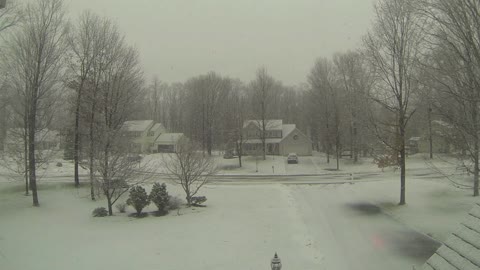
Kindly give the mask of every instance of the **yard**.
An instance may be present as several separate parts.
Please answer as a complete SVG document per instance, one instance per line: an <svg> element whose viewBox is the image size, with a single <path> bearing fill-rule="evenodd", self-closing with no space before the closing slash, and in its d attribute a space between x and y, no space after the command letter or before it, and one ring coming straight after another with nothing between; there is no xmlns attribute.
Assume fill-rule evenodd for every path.
<svg viewBox="0 0 480 270"><path fill-rule="evenodd" d="M407 183L407 206L396 206L398 198L398 182L396 173L389 171L372 177L372 181L338 184L319 184L330 176L324 174L317 184L302 185L273 183L274 175L271 183L255 184L210 184L200 194L208 197L207 207L184 208L162 217L150 216L138 219L127 215L135 212L130 207L127 214L115 213L114 217L94 218L89 215L93 208L106 205L104 201L89 201L87 188L74 189L72 185L58 182L40 183L41 208L31 208L31 198L24 196L22 183L5 181L0 184L0 269L16 270L81 269L269 269L269 260L277 251L285 269L410 269L423 263L454 228L476 200L469 191L456 188L447 181L420 176L411 176ZM169 194L183 196L179 187L168 184ZM154 211L152 204L146 211Z"/></svg>

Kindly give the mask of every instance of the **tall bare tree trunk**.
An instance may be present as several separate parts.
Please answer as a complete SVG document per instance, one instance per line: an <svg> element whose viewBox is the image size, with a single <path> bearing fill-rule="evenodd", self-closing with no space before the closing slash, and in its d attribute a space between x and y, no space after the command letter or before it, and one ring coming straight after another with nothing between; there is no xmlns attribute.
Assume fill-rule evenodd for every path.
<svg viewBox="0 0 480 270"><path fill-rule="evenodd" d="M474 130L476 131L473 136L474 142L473 157L474 165L473 196L479 196L479 167L480 157L479 136L478 129L479 131L478 116L478 103L479 102L473 101L472 112L472 119Z"/></svg>
<svg viewBox="0 0 480 270"><path fill-rule="evenodd" d="M399 141L400 151L400 171L401 169L400 176L401 183L400 192L400 200L399 205L404 205L406 202L405 194L406 188L406 161L405 140L405 123L404 114L403 110L400 111L399 122L399 137L400 143Z"/></svg>
<svg viewBox="0 0 480 270"><path fill-rule="evenodd" d="M94 183L94 169L95 171L94 164L94 146L95 148L94 141L94 126L95 118L96 102L95 100L96 96L96 92L95 91L91 109L91 113L89 129L89 171L91 200L95 200Z"/></svg>
<svg viewBox="0 0 480 270"><path fill-rule="evenodd" d="M261 102L261 106L262 128L261 143L262 141L262 150L263 160L266 160L266 114L265 101L262 100Z"/></svg>
<svg viewBox="0 0 480 270"><path fill-rule="evenodd" d="M25 188L25 195L28 196L29 194L29 175L28 156L28 140L26 132L24 130L24 170Z"/></svg>
<svg viewBox="0 0 480 270"><path fill-rule="evenodd" d="M474 145L474 179L473 196L479 196L479 163L480 159L479 152L479 145L478 138L476 138Z"/></svg>
<svg viewBox="0 0 480 270"><path fill-rule="evenodd" d="M358 140L357 131L356 122L354 122L353 125L353 150L352 148L353 153L354 163L358 162L358 155L359 157L358 151L359 153L358 144Z"/></svg>
<svg viewBox="0 0 480 270"><path fill-rule="evenodd" d="M79 129L80 115L81 95L82 87L78 88L78 93L76 103L75 117L74 136L74 179L75 187L79 187L79 156L80 142Z"/></svg>
<svg viewBox="0 0 480 270"><path fill-rule="evenodd" d="M26 126L23 130L24 153L23 158L24 156L24 169L25 189L25 195L28 196L29 194L29 176L28 155L28 107L29 106L25 105L24 118L24 123Z"/></svg>
<svg viewBox="0 0 480 270"><path fill-rule="evenodd" d="M431 117L432 109L430 106L428 109L428 121L429 139L429 158L432 159L433 159L433 143L432 126L432 122Z"/></svg>
<svg viewBox="0 0 480 270"><path fill-rule="evenodd" d="M37 87L33 87L32 91L30 105L31 107L29 111L28 122L28 159L29 175L30 187L32 192L33 204L35 206L39 206L39 202L38 198L36 180L36 171L35 164L36 166L35 147L35 137L36 129L35 131L36 124L37 98L37 91L38 91Z"/></svg>

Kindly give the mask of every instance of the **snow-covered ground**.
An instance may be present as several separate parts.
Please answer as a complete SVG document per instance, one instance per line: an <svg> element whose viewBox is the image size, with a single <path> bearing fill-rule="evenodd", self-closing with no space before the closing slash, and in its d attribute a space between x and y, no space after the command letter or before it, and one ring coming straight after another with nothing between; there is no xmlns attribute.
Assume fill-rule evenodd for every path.
<svg viewBox="0 0 480 270"><path fill-rule="evenodd" d="M30 207L31 198L22 196L21 187L10 183L3 183L1 187L0 206L0 269L16 270L87 269L264 269L269 267L269 262L274 252L278 252L284 261L284 267L290 269L317 269L321 266L318 253L308 245L309 236L294 207L287 188L281 185L265 186L208 186L202 194L208 196L207 207L182 209L179 217L175 211L164 217L132 218L117 213L115 217L103 218L91 218L90 213L96 206L103 206L104 202L92 202L88 200L88 191L84 189L77 190L57 184L51 184L40 190L41 208ZM179 189L169 186L170 194L179 194ZM155 210L151 206L147 211Z"/></svg>
<svg viewBox="0 0 480 270"><path fill-rule="evenodd" d="M236 175L304 175L327 174L342 174L374 172L383 172L373 161L371 158L360 158L358 162L354 164L351 159L343 158L340 161L340 171L336 171L336 161L331 156L330 163L328 163L325 154L316 152L311 156L299 156L299 164L287 164L286 157L280 156L267 156L265 161L262 157L246 156L242 158L242 168L239 167L239 163L237 158L231 159L224 159L221 151L213 154L213 157L219 169L218 174L227 176ZM425 154L417 154L407 158L407 167L409 171L428 168L431 167L431 163L437 167L443 169L447 168L451 171L457 169L457 162L454 158L446 156L441 156L430 161ZM40 178L59 177L67 177L73 175L73 161L66 161L61 158L61 153L59 153L38 169L38 175ZM156 172L160 173L164 173L161 165L164 159L169 159L168 154L150 154L143 156L142 163L142 167L155 168ZM21 176L3 166L0 166L0 174L3 178L11 181L21 179ZM80 175L88 176L88 169L80 166L79 171ZM387 168L383 171L392 171L392 168ZM57 166L57 163L62 163L61 167ZM8 167L16 167L12 165Z"/></svg>
<svg viewBox="0 0 480 270"><path fill-rule="evenodd" d="M71 179L71 164L64 162L62 167L48 167L46 177L39 182L40 208L31 207L31 197L23 196L23 184L18 181L5 181L6 177L0 174L0 269L14 270L19 269L187 269L269 269L269 261L275 252L279 253L285 269L412 269L412 265L421 265L454 228L478 198L473 198L470 190L459 188L452 181L469 185L471 177L455 176L451 179L441 178L426 164L423 156L409 157L407 185L407 205L398 207L399 187L398 172L389 169L383 172L366 159L359 164L349 164L349 160L342 160L342 172L354 172L354 181L332 181L336 178L349 180L349 176L335 176L326 163L323 156L317 155L311 157L301 157L298 165L287 165L282 157L272 157L260 162L259 172L271 166L275 166L275 174L255 183L249 181L222 181L221 175L200 193L208 197L207 207L183 208L178 216L175 210L166 216L137 219L120 213L108 218L91 218L90 213L96 207L105 205L105 201L90 202L87 188L74 189L70 183L41 182L49 177ZM245 178L256 174L256 161L246 157L243 170L234 168L237 160L226 160L217 156L220 165L224 166L223 173L233 175L243 173ZM454 164L437 160L436 165L452 173L456 171ZM169 194L183 196L179 186L168 185ZM283 184L276 182L277 174L290 175ZM157 155L145 157L144 162L159 160ZM312 176L297 176L302 174L319 174ZM145 210L154 211L154 205ZM232 168L225 169L231 162Z"/></svg>

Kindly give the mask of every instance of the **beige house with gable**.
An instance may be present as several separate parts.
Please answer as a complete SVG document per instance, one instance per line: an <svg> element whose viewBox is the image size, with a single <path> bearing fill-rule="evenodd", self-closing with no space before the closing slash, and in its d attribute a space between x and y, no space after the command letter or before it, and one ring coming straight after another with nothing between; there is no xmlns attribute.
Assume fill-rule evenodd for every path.
<svg viewBox="0 0 480 270"><path fill-rule="evenodd" d="M307 156L312 155L312 142L308 137L297 128L295 124L284 124L282 120L265 120L266 128L266 151L268 155L280 155L285 156L291 153L295 153L301 156ZM246 139L243 143L243 150L245 154L254 154L262 150L262 142L261 138L262 130L262 120L245 120L243 127L243 135Z"/></svg>
<svg viewBox="0 0 480 270"><path fill-rule="evenodd" d="M135 120L124 122L122 129L123 133L129 140L129 151L133 153L145 153L168 152L175 152L179 140L183 135L183 133L168 133L165 128L161 123L156 123L152 120Z"/></svg>

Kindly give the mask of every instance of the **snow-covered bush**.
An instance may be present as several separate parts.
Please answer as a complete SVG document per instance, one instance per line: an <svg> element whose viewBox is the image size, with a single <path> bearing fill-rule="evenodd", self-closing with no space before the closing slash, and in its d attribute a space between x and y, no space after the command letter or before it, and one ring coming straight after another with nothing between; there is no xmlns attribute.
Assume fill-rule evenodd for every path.
<svg viewBox="0 0 480 270"><path fill-rule="evenodd" d="M157 182L153 186L149 196L150 201L152 202L157 206L159 213L163 214L167 213L169 209L168 206L169 200L169 196L166 188L166 184L164 183L161 184Z"/></svg>
<svg viewBox="0 0 480 270"><path fill-rule="evenodd" d="M388 167L394 167L396 170L399 166L399 163L398 152L394 151L390 151L392 152L381 155L374 156L374 162L378 167L379 168L383 170Z"/></svg>
<svg viewBox="0 0 480 270"><path fill-rule="evenodd" d="M104 217L108 215L108 212L106 208L104 207L98 207L93 210L92 215L94 217Z"/></svg>
<svg viewBox="0 0 480 270"><path fill-rule="evenodd" d="M126 212L126 208L127 204L125 203L118 203L115 205L117 209L120 213L124 213Z"/></svg>
<svg viewBox="0 0 480 270"><path fill-rule="evenodd" d="M204 196L193 196L195 197L191 197L191 205L198 206L199 206L206 201L207 201L207 198Z"/></svg>
<svg viewBox="0 0 480 270"><path fill-rule="evenodd" d="M176 196L169 196L168 205L168 209L171 210L176 210L180 209L182 204L184 204L184 202L180 197Z"/></svg>
<svg viewBox="0 0 480 270"><path fill-rule="evenodd" d="M140 186L135 186L130 189L129 197L127 201L127 204L131 206L136 210L137 216L139 216L144 208L149 205L150 202L147 194L144 188Z"/></svg>

